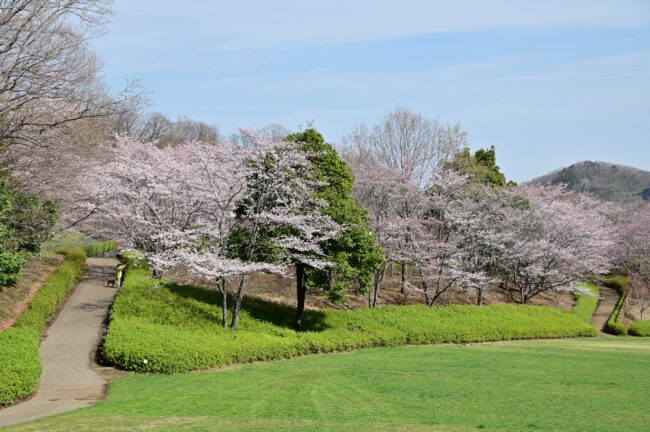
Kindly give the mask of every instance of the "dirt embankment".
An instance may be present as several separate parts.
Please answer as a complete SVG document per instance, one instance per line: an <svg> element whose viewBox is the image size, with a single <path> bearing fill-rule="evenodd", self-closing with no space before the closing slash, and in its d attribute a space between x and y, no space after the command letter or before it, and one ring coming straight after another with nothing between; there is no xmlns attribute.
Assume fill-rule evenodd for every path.
<svg viewBox="0 0 650 432"><path fill-rule="evenodd" d="M29 304L32 298L41 287L47 278L61 263L64 258L60 255L50 255L37 258L35 258L27 262L20 279L15 285L0 288L0 332L12 326L21 313Z"/></svg>

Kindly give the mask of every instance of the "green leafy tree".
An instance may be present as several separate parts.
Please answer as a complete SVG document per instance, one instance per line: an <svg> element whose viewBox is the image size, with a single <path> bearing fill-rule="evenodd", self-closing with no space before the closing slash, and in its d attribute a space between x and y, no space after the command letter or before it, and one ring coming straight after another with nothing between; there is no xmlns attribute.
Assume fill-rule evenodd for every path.
<svg viewBox="0 0 650 432"><path fill-rule="evenodd" d="M23 251L30 253L38 253L42 243L50 238L55 224L60 215L60 209L57 203L51 200L41 200L34 196L26 194L16 189L12 194L12 212L5 222L12 233L9 243L11 249Z"/></svg>
<svg viewBox="0 0 650 432"><path fill-rule="evenodd" d="M512 181L507 181L505 176L496 163L496 150L493 145L488 149L479 149L472 155L469 148L465 148L455 154L451 161L446 163L446 167L452 169L461 174L469 176L471 183L493 186L498 186L515 185L516 183Z"/></svg>
<svg viewBox="0 0 650 432"><path fill-rule="evenodd" d="M313 164L317 179L323 181L323 185L317 192L317 197L328 203L325 213L345 228L340 235L326 244L324 248L329 261L335 265L328 270L319 270L312 268L305 268L305 287L297 286L299 299L308 288L322 287L327 298L334 302L343 302L345 295L355 284L363 293L371 286L373 271L381 265L385 259L383 250L375 242L371 231L367 223L367 212L355 202L351 196L354 183L354 175L348 166L340 157L332 145L326 142L323 136L314 127L303 131L288 135L286 140L301 143L304 151L313 155L309 158Z"/></svg>
<svg viewBox="0 0 650 432"><path fill-rule="evenodd" d="M15 283L20 274L24 262L32 254L37 253L40 249L41 243L49 238L60 213L58 205L53 201L41 201L37 197L26 194L10 184L6 176L0 175L0 287Z"/></svg>

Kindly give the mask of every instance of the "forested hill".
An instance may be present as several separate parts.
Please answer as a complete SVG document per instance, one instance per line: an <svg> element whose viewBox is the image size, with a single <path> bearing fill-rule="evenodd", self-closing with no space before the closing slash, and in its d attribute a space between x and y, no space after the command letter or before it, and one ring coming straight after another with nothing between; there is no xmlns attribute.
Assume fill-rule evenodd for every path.
<svg viewBox="0 0 650 432"><path fill-rule="evenodd" d="M590 192L603 199L610 201L619 201L650 200L650 171L643 170L627 166L603 162L584 161L552 172L546 175L534 179L529 183L564 183L574 190L584 192Z"/></svg>

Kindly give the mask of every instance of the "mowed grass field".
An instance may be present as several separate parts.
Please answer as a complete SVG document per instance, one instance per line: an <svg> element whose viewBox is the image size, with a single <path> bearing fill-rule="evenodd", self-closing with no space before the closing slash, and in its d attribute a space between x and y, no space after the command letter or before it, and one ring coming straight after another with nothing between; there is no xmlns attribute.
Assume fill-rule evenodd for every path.
<svg viewBox="0 0 650 432"><path fill-rule="evenodd" d="M434 431L496 430L501 431L649 431L650 424L650 339L618 338L614 339L580 339L365 349L349 353L330 354L246 365L220 371L161 375L134 374L113 379L107 400L94 407L9 428L13 431L355 431L363 430Z"/></svg>

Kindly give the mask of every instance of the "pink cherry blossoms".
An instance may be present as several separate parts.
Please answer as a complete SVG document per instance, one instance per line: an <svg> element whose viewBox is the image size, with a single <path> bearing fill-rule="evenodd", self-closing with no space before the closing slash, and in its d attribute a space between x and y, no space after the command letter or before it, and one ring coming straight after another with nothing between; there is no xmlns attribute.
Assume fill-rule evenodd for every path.
<svg viewBox="0 0 650 432"><path fill-rule="evenodd" d="M106 235L143 251L158 272L180 265L216 283L226 298L226 283L234 277L239 278L231 325L235 329L248 275L257 272L285 273L289 265L301 263L318 268L329 267L320 245L336 235L341 228L321 212L326 204L314 198L315 182L310 173L311 167L307 155L299 149L297 144L265 140L248 131L243 131L253 145L246 150L224 142L213 144L191 142L162 148L153 143L144 143L121 136L106 146L109 161L89 165L80 179L79 186L85 198L76 210L92 216L95 224L102 227ZM246 233L237 253L232 251L229 242L235 232ZM259 256L273 249L274 256ZM224 306L224 326L227 318ZM271 236L269 232L283 232Z"/></svg>
<svg viewBox="0 0 650 432"><path fill-rule="evenodd" d="M398 176L391 168L371 161L348 157L358 179L355 188L356 199L368 209L370 222L377 240L386 251L387 261L375 274L374 292L369 296L369 306L375 306L387 262L392 262L413 267L422 281L420 286L411 286L402 279L402 288L409 287L423 293L426 304L433 305L439 297L449 289L474 289L481 305L483 293L492 283L499 282L519 291L522 304L539 294L551 290L576 290L574 282L586 273L600 273L608 270L611 256L611 223L598 211L599 202L587 195L572 193L560 186L534 186L495 188L468 183L467 179L450 171L437 170L423 189Z"/></svg>

